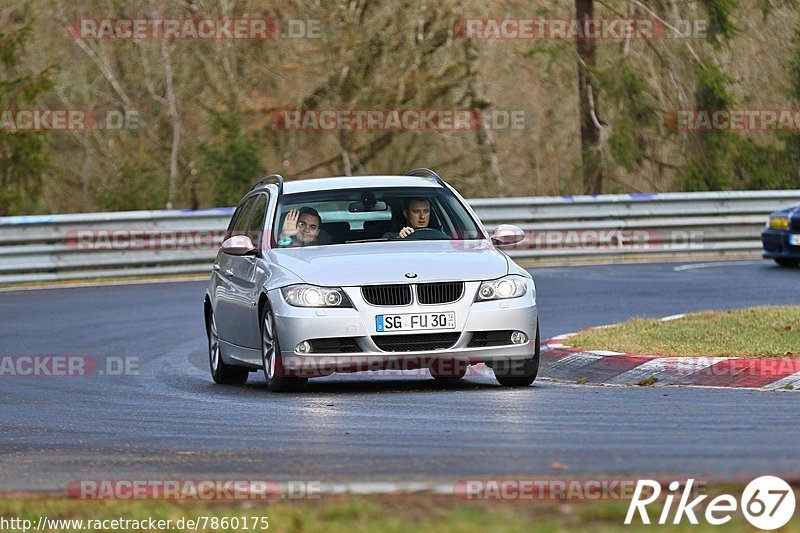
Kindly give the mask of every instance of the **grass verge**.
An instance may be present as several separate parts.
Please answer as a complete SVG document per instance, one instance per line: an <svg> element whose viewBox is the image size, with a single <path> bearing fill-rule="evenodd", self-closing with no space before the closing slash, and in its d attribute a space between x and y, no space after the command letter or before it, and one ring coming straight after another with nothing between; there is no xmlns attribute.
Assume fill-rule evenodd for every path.
<svg viewBox="0 0 800 533"><path fill-rule="evenodd" d="M667 321L639 318L611 327L584 331L566 341L568 345L587 350L606 350L634 354L648 354L666 356L726 356L750 358L765 358L769 357L800 358L800 306L761 307L732 311L692 313L681 319Z"/></svg>
<svg viewBox="0 0 800 533"><path fill-rule="evenodd" d="M545 501L466 501L450 496L423 494L389 496L323 496L321 500L266 503L240 502L234 503L175 502L171 501L88 501L40 496L29 496L0 498L0 519L20 518L30 520L35 526L43 515L50 521L63 519L84 520L172 520L174 525L180 519L188 520L203 517L254 518L267 517L269 532L400 532L455 531L464 533L489 531L506 532L531 530L532 526L538 531L618 531L622 529L634 531L652 531L654 527L641 524L638 517L631 526L623 525L630 501L622 500L585 502ZM684 516L682 525L655 526L661 531L716 531L720 529L703 522L697 526L690 525ZM748 531L752 529L739 511L725 527L726 531ZM219 521L216 531L265 531L260 528L231 527L230 523ZM663 506L658 501L647 508L652 521L657 521ZM94 531L86 526L81 529L70 527L50 527L49 531ZM800 524L790 521L784 531L800 531ZM173 528L169 531L200 531L204 529ZM7 528L0 531L21 531ZM215 531L209 526L204 531Z"/></svg>

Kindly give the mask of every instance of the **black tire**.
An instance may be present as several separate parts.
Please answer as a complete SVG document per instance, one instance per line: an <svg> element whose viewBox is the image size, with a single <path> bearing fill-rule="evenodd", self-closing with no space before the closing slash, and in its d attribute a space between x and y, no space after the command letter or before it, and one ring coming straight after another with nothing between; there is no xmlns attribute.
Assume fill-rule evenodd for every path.
<svg viewBox="0 0 800 533"><path fill-rule="evenodd" d="M540 340L539 327L537 323L537 328L535 340L535 352L533 358L525 360L506 360L494 361L492 366L495 377L502 386L511 387L526 387L531 385L537 377L540 358Z"/></svg>
<svg viewBox="0 0 800 533"><path fill-rule="evenodd" d="M780 266L783 267L798 267L799 264L800 266L800 261L791 259L781 258L777 258L773 260Z"/></svg>
<svg viewBox="0 0 800 533"><path fill-rule="evenodd" d="M219 340L213 311L210 311L208 319L207 332L209 351L209 362L212 379L218 384L237 385L243 385L247 380L250 372L244 368L226 364L222 359L219 347Z"/></svg>
<svg viewBox="0 0 800 533"><path fill-rule="evenodd" d="M267 303L262 312L260 326L262 337L261 348L264 373L268 388L274 392L302 392L305 388L309 379L286 376L277 336L275 322L271 310Z"/></svg>

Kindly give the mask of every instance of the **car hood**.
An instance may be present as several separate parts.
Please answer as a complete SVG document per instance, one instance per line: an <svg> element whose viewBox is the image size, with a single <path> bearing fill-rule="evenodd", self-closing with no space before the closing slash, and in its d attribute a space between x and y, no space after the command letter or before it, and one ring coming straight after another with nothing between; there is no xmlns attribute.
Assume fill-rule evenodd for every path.
<svg viewBox="0 0 800 533"><path fill-rule="evenodd" d="M268 260L297 275L307 283L326 286L354 286L372 284L415 282L426 282L455 280L470 281L492 279L507 275L509 267L507 257L487 240L465 241L428 241L358 243L302 248L291 248L269 251ZM407 273L417 274L414 278L405 277Z"/></svg>
<svg viewBox="0 0 800 533"><path fill-rule="evenodd" d="M789 216L800 217L800 205L796 205L773 213L770 215L771 217L784 216Z"/></svg>

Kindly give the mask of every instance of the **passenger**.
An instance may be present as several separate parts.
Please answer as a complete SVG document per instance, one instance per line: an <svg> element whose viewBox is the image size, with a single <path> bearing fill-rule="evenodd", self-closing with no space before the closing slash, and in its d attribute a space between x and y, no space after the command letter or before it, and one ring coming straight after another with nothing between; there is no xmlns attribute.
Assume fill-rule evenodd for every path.
<svg viewBox="0 0 800 533"><path fill-rule="evenodd" d="M313 246L317 244L322 222L321 217L317 211L310 207L303 207L299 209L291 209L288 213L283 223L282 229L277 242L279 247Z"/></svg>
<svg viewBox="0 0 800 533"><path fill-rule="evenodd" d="M430 203L428 199L424 198L411 198L406 201L403 215L407 223L400 231L395 233L391 232L384 234L383 238L396 239L403 239L411 235L414 231L419 229L428 228L430 221Z"/></svg>

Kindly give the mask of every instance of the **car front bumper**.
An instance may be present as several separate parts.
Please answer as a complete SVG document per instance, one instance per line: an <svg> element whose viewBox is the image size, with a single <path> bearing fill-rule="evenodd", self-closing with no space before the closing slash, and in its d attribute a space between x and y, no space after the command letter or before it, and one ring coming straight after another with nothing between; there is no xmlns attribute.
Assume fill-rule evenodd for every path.
<svg viewBox="0 0 800 533"><path fill-rule="evenodd" d="M788 240L791 234L800 234L800 232L784 230L765 229L762 233L763 257L767 259L789 259L800 260L800 246L791 245Z"/></svg>
<svg viewBox="0 0 800 533"><path fill-rule="evenodd" d="M459 301L447 304L421 305L415 302L407 306L378 307L368 304L363 298L359 287L344 287L355 308L328 308L324 309L295 307L286 303L279 291L271 291L270 299L276 322L284 367L290 372L310 375L388 369L405 370L430 366L438 360L454 361L473 364L483 362L490 364L495 360L528 359L534 356L538 318L535 289L531 280L529 290L523 297L482 302L473 302L480 282L466 282L463 296ZM400 332L389 334L376 331L375 315L391 314L434 313L455 312L456 328L447 330ZM457 338L450 348L410 351L382 351L376 343L383 336L391 335L398 339L401 335L415 336L448 332ZM300 353L294 349L303 341L313 341L321 339L346 339L357 347L357 352ZM470 346L478 332L518 331L524 333L528 340L520 344L507 344L491 346Z"/></svg>

